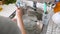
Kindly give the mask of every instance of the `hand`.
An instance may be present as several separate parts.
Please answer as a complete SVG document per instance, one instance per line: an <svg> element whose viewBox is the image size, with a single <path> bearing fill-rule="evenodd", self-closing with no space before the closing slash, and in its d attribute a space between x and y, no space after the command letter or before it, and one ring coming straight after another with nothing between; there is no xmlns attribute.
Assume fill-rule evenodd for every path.
<svg viewBox="0 0 60 34"><path fill-rule="evenodd" d="M16 16L18 15L20 15L22 18L23 15L22 8L16 8L16 15L14 18L12 18L12 21L17 22L17 17Z"/></svg>
<svg viewBox="0 0 60 34"><path fill-rule="evenodd" d="M16 16L13 18L12 19L13 22L17 22L17 20Z"/></svg>
<svg viewBox="0 0 60 34"><path fill-rule="evenodd" d="M16 11L16 15L20 15L22 18L23 14L22 8L17 8Z"/></svg>
<svg viewBox="0 0 60 34"><path fill-rule="evenodd" d="M22 17L23 13L21 8L16 8L16 13L15 17L11 19L13 20L11 21L17 22L17 17L16 16L18 16Z"/></svg>

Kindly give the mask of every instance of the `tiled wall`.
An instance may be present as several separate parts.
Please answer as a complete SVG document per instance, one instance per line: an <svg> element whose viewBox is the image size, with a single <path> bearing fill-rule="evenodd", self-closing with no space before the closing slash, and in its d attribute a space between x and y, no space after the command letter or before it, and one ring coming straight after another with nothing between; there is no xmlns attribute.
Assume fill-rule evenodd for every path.
<svg viewBox="0 0 60 34"><path fill-rule="evenodd" d="M51 1L55 1L53 0L30 0L33 1L43 2L47 1L45 2Z"/></svg>

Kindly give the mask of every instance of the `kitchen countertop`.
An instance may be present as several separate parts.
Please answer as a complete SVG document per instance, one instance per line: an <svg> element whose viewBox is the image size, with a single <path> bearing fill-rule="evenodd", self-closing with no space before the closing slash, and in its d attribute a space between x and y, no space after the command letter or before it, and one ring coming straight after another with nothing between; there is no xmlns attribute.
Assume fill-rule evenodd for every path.
<svg viewBox="0 0 60 34"><path fill-rule="evenodd" d="M8 5L2 5L3 9L0 13L1 16L8 17L14 12L16 8L15 4L10 4Z"/></svg>

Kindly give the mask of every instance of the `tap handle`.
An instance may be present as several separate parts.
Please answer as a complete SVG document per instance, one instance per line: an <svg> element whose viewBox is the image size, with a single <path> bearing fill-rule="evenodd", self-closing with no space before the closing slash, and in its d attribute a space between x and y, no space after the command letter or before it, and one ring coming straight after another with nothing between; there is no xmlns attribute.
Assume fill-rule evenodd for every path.
<svg viewBox="0 0 60 34"><path fill-rule="evenodd" d="M33 2L33 7L35 8L34 10L35 12L37 7L36 4L38 2Z"/></svg>

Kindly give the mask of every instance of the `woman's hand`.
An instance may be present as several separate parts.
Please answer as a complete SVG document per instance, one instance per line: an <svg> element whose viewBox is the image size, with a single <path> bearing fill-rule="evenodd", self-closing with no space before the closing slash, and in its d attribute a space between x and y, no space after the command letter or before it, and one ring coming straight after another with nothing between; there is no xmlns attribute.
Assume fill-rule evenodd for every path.
<svg viewBox="0 0 60 34"><path fill-rule="evenodd" d="M18 14L21 18L23 15L23 13L21 8L16 8L16 15L13 19L12 17L12 21L16 22L17 20L17 16Z"/></svg>
<svg viewBox="0 0 60 34"><path fill-rule="evenodd" d="M22 8L17 8L16 11L16 16L17 14L20 15L22 18L23 14Z"/></svg>
<svg viewBox="0 0 60 34"><path fill-rule="evenodd" d="M14 18L12 18L12 21L17 22L17 16L18 16L22 17L23 15L22 9L20 8L16 8L16 14Z"/></svg>

